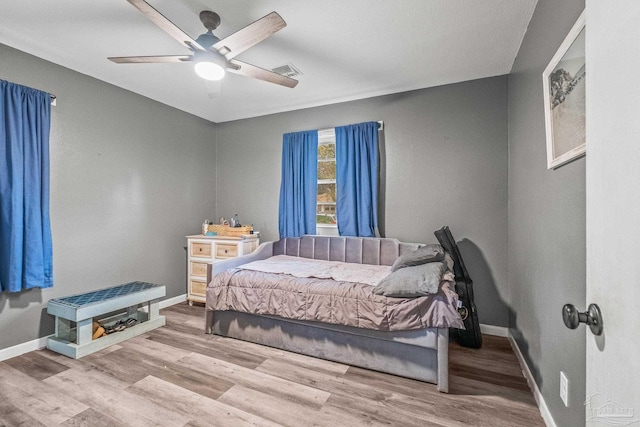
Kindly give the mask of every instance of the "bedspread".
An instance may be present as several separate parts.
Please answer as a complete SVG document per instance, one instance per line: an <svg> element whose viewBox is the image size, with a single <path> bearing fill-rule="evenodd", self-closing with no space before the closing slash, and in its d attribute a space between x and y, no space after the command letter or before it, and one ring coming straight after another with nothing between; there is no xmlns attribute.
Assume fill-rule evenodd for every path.
<svg viewBox="0 0 640 427"><path fill-rule="evenodd" d="M324 279L332 279L336 281L362 283L375 286L391 272L391 266L348 263L336 261L319 260L283 255L277 255L264 260L260 260L241 265L238 269L259 271L269 273L275 273L286 274L297 277L304 278L314 277Z"/></svg>
<svg viewBox="0 0 640 427"><path fill-rule="evenodd" d="M373 294L373 286L368 284L309 277L296 277L291 275L249 270L239 268L228 270L215 276L207 288L207 310L230 310L265 315L273 315L291 319L321 322L387 331L419 329L428 327L457 328L464 328L463 323L456 309L457 295L452 289L453 275L449 272L445 274L437 294L415 298L390 298Z"/></svg>

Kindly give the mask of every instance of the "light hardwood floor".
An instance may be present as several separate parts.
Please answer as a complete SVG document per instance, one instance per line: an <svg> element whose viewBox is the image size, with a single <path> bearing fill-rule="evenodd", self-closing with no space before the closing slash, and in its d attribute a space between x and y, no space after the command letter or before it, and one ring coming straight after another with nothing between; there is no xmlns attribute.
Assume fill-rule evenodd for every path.
<svg viewBox="0 0 640 427"><path fill-rule="evenodd" d="M508 341L503 338L484 336L483 349L473 350L450 343L450 394L439 393L434 385L309 357L218 336L208 336L203 333L204 308L179 304L161 311L168 318L166 326L78 360L74 360L46 350L35 351L0 363L0 426L62 425L67 426L294 426L492 426L545 426Z"/></svg>

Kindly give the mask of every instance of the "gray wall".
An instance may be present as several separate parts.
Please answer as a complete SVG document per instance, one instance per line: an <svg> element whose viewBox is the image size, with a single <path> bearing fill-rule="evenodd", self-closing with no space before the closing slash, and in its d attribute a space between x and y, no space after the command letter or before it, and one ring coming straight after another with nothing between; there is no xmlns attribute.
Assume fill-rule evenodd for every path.
<svg viewBox="0 0 640 427"><path fill-rule="evenodd" d="M166 284L168 297L184 294L186 289L186 234L197 234L203 219L215 211L215 174L211 165L215 164L215 125L211 123L121 89L4 46L0 44L0 78L40 89L58 95L58 105L52 108L52 129L50 147L51 171L51 214L54 251L54 288L12 294L0 293L0 349L32 340L53 333L53 320L46 312L46 302L51 298L97 289L133 280Z"/></svg>
<svg viewBox="0 0 640 427"><path fill-rule="evenodd" d="M237 212L244 224L253 223L256 230L261 231L263 241L277 239L282 133L330 127L373 120L384 120L383 165L381 228L383 235L406 241L435 242L434 231L444 225L449 225L460 247L475 285L475 293L481 323L508 326L508 310L505 304L507 283L507 76L502 76L451 85L225 123L217 126L217 216L230 216Z"/></svg>
<svg viewBox="0 0 640 427"><path fill-rule="evenodd" d="M511 309L510 326L534 376L557 426L573 426L584 425L585 367L585 332L583 328L573 331L564 327L561 317L561 308L566 303L572 303L583 311L585 299L585 255L585 158L580 159L555 170L547 170L541 74L584 8L584 0L562 1L540 0L533 16L509 78L509 281L511 289L510 302ZM569 378L570 407L566 408L559 397L560 371L564 371Z"/></svg>

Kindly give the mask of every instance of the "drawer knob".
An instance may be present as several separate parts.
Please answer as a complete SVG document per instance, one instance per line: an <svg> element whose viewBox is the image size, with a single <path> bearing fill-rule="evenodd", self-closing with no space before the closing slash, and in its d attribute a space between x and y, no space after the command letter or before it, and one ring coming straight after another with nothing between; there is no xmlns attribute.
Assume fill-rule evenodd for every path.
<svg viewBox="0 0 640 427"><path fill-rule="evenodd" d="M228 250L225 249L225 254L228 253Z"/></svg>

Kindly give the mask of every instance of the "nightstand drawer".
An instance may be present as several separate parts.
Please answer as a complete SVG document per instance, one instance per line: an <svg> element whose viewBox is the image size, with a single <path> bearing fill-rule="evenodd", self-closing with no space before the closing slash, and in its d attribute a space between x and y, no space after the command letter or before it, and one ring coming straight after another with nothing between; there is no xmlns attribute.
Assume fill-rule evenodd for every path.
<svg viewBox="0 0 640 427"><path fill-rule="evenodd" d="M206 277L207 275L207 263L190 261L192 262L190 263L191 269L191 273L189 273L193 276Z"/></svg>
<svg viewBox="0 0 640 427"><path fill-rule="evenodd" d="M232 258L238 256L238 246L231 244L216 244L216 258Z"/></svg>
<svg viewBox="0 0 640 427"><path fill-rule="evenodd" d="M191 246L191 256L196 257L211 257L211 244L207 243L197 243L193 242Z"/></svg>
<svg viewBox="0 0 640 427"><path fill-rule="evenodd" d="M190 294L194 294L202 296L206 296L206 282L202 282L198 281L190 280Z"/></svg>

